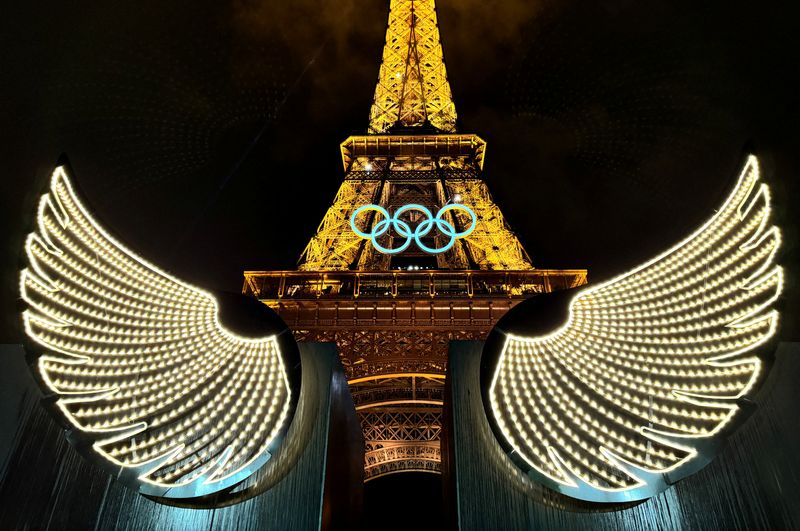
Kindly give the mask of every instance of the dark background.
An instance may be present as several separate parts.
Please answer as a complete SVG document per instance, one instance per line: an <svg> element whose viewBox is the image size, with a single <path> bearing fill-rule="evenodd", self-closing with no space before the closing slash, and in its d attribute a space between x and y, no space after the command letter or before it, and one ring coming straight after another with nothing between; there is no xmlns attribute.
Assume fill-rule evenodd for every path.
<svg viewBox="0 0 800 531"><path fill-rule="evenodd" d="M214 1L124 2L4 2L2 18L0 118L3 156L0 257L2 342L17 341L16 285L20 250L38 198L60 153L67 153L86 200L105 225L144 256L181 277L205 287L239 291L244 269L292 269L343 179L338 145L349 133L364 132L381 56L388 6L387 0ZM486 177L493 195L538 267L587 267L594 282L618 273L675 243L707 218L732 186L747 149L755 149L774 188L778 219L785 229L784 264L796 263L798 233L789 198L798 192L798 88L792 77L798 69L797 14L781 3L632 1L438 0L439 18L448 69L462 131L478 133L488 141ZM783 337L798 338L791 284Z"/></svg>
<svg viewBox="0 0 800 531"><path fill-rule="evenodd" d="M338 145L348 134L364 132L379 67L389 0L198 1L120 1L110 2L3 2L0 25L0 146L3 165L0 180L0 342L18 342L17 280L20 251L38 200L60 153L67 153L85 200L106 226L139 253L182 278L208 288L240 291L243 269L292 269L333 198L343 177ZM438 0L441 33L461 131L477 133L488 141L485 175L495 199L538 267L586 267L595 282L625 270L674 244L710 216L733 184L748 149L759 154L776 202L776 220L784 227L784 262L789 268L782 339L798 341L796 283L798 174L798 69L797 14L789 2L711 2L535 0ZM406 487L384 487L372 486L390 496Z"/></svg>

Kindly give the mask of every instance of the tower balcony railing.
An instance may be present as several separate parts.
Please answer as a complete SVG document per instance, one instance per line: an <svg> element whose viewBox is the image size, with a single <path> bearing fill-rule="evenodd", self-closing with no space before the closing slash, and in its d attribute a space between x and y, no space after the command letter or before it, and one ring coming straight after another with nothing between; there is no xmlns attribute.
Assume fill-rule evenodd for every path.
<svg viewBox="0 0 800 531"><path fill-rule="evenodd" d="M324 272L302 271L245 271L243 293L261 300L307 301L325 299L335 300L440 299L482 299L522 299L538 294L576 287L586 283L587 271L580 269L561 270L533 269L527 270L489 271L477 270L436 270L414 271L399 270L383 271L330 271Z"/></svg>
<svg viewBox="0 0 800 531"><path fill-rule="evenodd" d="M412 134L388 134L386 135L362 135L349 137L340 145L344 170L349 170L351 162L358 157L392 157L413 156L449 157L466 156L473 160L476 167L482 169L486 143L479 136L472 134L432 134L428 135Z"/></svg>

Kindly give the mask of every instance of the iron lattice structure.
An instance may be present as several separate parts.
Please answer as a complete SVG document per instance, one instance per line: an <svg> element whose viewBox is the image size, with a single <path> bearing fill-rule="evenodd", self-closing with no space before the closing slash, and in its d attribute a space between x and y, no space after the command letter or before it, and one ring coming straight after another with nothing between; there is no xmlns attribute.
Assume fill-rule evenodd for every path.
<svg viewBox="0 0 800 531"><path fill-rule="evenodd" d="M446 72L440 40L434 0L392 0L381 67L370 114L369 133L386 133L396 125L415 127L428 123L442 131L453 132L456 128L456 113Z"/></svg>
<svg viewBox="0 0 800 531"><path fill-rule="evenodd" d="M531 260L494 201L482 176L483 157L485 142L475 135L437 134L423 135L394 134L390 135L352 136L341 144L343 164L346 172L345 179L318 228L303 252L299 269L306 271L365 270L390 270L390 256L376 251L369 241L359 237L350 228L350 217L358 207L370 203L379 205L392 211L405 204L416 203L438 209L456 197L461 197L477 216L476 227L469 237L458 241L451 250L436 256L436 267L442 269L521 270L534 269ZM447 221L462 229L470 223L467 213L455 211L447 214ZM387 234L381 243L391 245L391 236ZM372 219L372 227L380 220Z"/></svg>
<svg viewBox="0 0 800 531"><path fill-rule="evenodd" d="M433 0L392 0L384 55L370 117L369 134L349 137L340 145L345 176L334 201L301 256L298 271L245 271L244 293L257 298L277 311L291 328L299 341L335 341L344 366L365 436L365 479L403 471L439 472L441 416L448 345L451 340L483 340L497 320L517 302L538 294L575 287L586 283L586 270L537 270L491 196L483 177L485 143L478 135L456 133L456 115L445 71ZM475 230L443 252L431 255L412 245L399 254L380 253L370 241L358 236L350 226L351 217L361 205L376 204L391 213L408 204L423 205L434 213L457 199L475 213ZM453 209L442 218L461 232L472 221L466 212ZM388 231L377 237L381 245L393 249L402 243L402 236ZM361 231L375 230L379 216L361 216L356 221ZM426 245L438 248L447 247L445 235L435 234ZM420 220L410 216L403 219L412 227L419 226Z"/></svg>

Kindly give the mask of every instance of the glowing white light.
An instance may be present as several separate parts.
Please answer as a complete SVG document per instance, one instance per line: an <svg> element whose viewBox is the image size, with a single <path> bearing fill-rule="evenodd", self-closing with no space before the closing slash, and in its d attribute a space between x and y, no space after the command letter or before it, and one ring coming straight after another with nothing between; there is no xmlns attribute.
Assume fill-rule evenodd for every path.
<svg viewBox="0 0 800 531"><path fill-rule="evenodd" d="M773 262L782 239L778 228L770 225L770 197L767 185L760 184L757 158L750 156L736 186L720 210L700 229L671 249L630 272L576 294L570 304L568 321L558 330L542 337L507 336L490 388L491 410L505 439L537 475L571 496L597 501L620 501L647 497L666 487L665 472L687 470L698 457L697 442L714 436L735 417L739 409L734 400L752 392L763 371L762 362L752 351L775 335L779 313L772 307L783 288L783 270Z"/></svg>
<svg viewBox="0 0 800 531"><path fill-rule="evenodd" d="M217 302L211 294L174 278L141 258L111 237L95 222L77 198L62 166L53 173L50 191L40 199L36 231L28 236L25 248L29 267L21 272L19 292L28 305L22 316L27 334L48 351L38 359L38 370L47 388L60 396L56 404L69 423L80 431L94 436L93 450L99 457L136 475L144 492L173 497L199 496L231 486L253 473L269 458L272 447L287 418L290 405L290 391L276 337L246 338L227 331L218 321Z"/></svg>

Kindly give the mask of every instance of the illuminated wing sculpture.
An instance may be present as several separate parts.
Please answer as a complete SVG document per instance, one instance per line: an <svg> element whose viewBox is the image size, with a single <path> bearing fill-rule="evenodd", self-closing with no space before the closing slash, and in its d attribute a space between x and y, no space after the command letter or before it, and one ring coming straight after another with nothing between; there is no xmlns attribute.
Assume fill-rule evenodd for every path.
<svg viewBox="0 0 800 531"><path fill-rule="evenodd" d="M287 372L296 344L276 325L267 337L249 338L232 333L220 324L216 296L180 281L150 264L116 241L95 221L78 199L63 167L55 169L50 188L39 204L36 230L26 239L27 268L22 271L19 290L28 307L22 315L26 332L41 353L35 368L46 390L56 395L55 406L72 429L71 438L121 479L145 494L171 498L195 498L237 485L266 463L283 435L295 402Z"/></svg>
<svg viewBox="0 0 800 531"><path fill-rule="evenodd" d="M574 498L599 502L618 502L647 498L708 463L722 437L740 415L743 398L753 393L765 371L764 361L755 351L775 334L779 314L773 306L783 287L783 271L774 261L781 241L780 232L770 221L770 195L767 186L759 181L758 159L750 156L729 199L705 225L676 246L634 270L599 285L587 288L558 302L559 321L552 323L554 306L533 298L514 308L498 324L486 345L482 362L484 403L495 433L510 455L533 479ZM549 330L537 325L536 320L548 321Z"/></svg>

